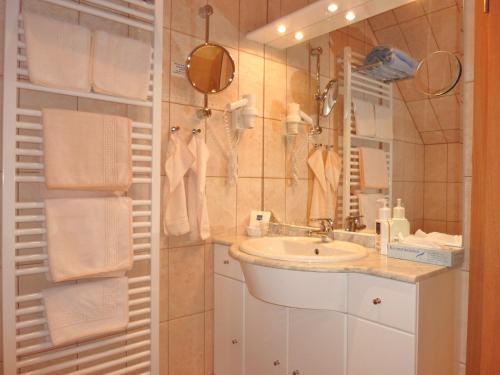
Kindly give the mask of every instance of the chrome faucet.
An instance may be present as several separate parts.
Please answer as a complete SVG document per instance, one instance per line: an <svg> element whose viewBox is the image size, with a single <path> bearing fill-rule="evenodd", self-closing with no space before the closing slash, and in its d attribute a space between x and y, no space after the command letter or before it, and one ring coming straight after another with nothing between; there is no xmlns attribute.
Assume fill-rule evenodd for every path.
<svg viewBox="0 0 500 375"><path fill-rule="evenodd" d="M329 242L334 240L334 219L330 218L315 218L310 221L316 222L320 222L320 228L311 228L308 233L309 236L320 236L322 242Z"/></svg>
<svg viewBox="0 0 500 375"><path fill-rule="evenodd" d="M362 225L360 221L360 220L363 216L357 215L359 216L348 216L346 219L346 231L353 232L367 228L366 227L366 225Z"/></svg>

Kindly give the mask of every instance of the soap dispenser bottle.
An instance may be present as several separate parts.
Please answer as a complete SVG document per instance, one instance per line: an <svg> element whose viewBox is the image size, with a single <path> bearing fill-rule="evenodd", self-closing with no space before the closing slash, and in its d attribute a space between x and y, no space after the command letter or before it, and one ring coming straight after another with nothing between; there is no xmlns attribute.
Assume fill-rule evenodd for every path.
<svg viewBox="0 0 500 375"><path fill-rule="evenodd" d="M390 231L391 235L391 242L398 239L400 232L403 237L410 235L410 225L409 221L405 218L405 209L402 205L402 199L398 197L397 202L397 206L393 210L393 218L391 221Z"/></svg>
<svg viewBox="0 0 500 375"><path fill-rule="evenodd" d="M376 221L376 249L383 255L387 255L390 238L390 228L391 214L391 210L388 206L387 199L380 199L378 200L382 205L381 209L379 207L378 218Z"/></svg>

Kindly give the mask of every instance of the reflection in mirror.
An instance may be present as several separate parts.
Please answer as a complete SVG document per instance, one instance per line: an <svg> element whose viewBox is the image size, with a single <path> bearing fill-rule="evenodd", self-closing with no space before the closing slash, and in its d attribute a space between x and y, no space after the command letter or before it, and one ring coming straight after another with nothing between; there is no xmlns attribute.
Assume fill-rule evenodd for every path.
<svg viewBox="0 0 500 375"><path fill-rule="evenodd" d="M462 68L461 63L457 56L450 52L446 51L435 51L423 60L419 64L415 77L415 83L418 90L423 93L430 96L441 96L446 94L452 90L459 81L462 73Z"/></svg>
<svg viewBox="0 0 500 375"><path fill-rule="evenodd" d="M339 90L338 81L334 79L329 81L322 94L322 99L320 104L321 106L321 112L322 116L329 116L333 109L337 101L338 94Z"/></svg>
<svg viewBox="0 0 500 375"><path fill-rule="evenodd" d="M229 86L234 79L235 69L234 61L227 50L221 46L209 42L194 49L187 60L187 73L189 81L195 89L205 94L211 94L220 92Z"/></svg>

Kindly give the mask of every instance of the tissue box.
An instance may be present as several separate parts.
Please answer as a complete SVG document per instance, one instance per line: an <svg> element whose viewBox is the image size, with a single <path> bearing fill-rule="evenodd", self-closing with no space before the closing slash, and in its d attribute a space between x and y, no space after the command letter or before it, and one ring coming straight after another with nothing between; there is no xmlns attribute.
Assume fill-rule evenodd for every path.
<svg viewBox="0 0 500 375"><path fill-rule="evenodd" d="M389 244L388 255L389 257L413 261L417 262L433 264L442 266L453 267L461 265L464 258L464 248L444 247L441 249L418 247L414 247L394 242Z"/></svg>

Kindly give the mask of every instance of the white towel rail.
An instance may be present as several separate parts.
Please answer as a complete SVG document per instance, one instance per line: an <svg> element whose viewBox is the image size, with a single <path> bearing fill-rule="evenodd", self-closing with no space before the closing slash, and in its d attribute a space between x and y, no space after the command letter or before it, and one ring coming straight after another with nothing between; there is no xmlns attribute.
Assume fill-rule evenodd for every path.
<svg viewBox="0 0 500 375"><path fill-rule="evenodd" d="M384 139L356 135L352 102L353 96L389 107L392 113L393 104L392 89L391 84L380 82L360 72L354 71L356 67L363 64L364 56L352 51L350 47L345 47L343 56L339 61L343 66L343 70L340 74L343 84L342 91L344 96L343 137L342 152L343 160L342 183L343 191L340 197L338 214L342 214L342 224L346 218L351 215L355 216L359 215L359 204L357 194L361 190L360 182L359 147L371 147L382 149L386 152L387 165L389 180L389 187L381 192L387 196L392 207L392 181L393 159L393 144L392 139Z"/></svg>
<svg viewBox="0 0 500 375"><path fill-rule="evenodd" d="M4 233L2 241L3 291L3 324L4 374L20 373L34 375L47 375L55 373L76 374L159 374L159 240L161 109L163 10L163 0L156 0L154 4L139 0L87 0L83 2L72 0L41 0L41 4L62 7L125 25L132 29L151 32L153 44L151 59L150 91L147 100L138 100L117 96L46 87L30 83L20 0L8 0L6 4L6 43L4 63L3 128L3 201L2 216ZM133 191L147 192L147 198L133 199L133 246L135 262L148 262L147 274L129 278L129 324L126 331L73 345L54 347L50 341L42 298L41 289L46 283L44 274L48 271L46 220L42 193L27 202L22 192L26 189L42 192L46 189L31 184L44 183L43 125L41 108L28 108L22 95L29 92L40 97L52 94L127 105L150 111L150 122L132 122L132 140L133 184L147 184ZM40 280L39 286L31 281L29 291L21 287L27 278Z"/></svg>

